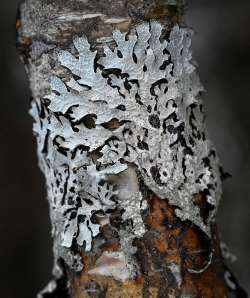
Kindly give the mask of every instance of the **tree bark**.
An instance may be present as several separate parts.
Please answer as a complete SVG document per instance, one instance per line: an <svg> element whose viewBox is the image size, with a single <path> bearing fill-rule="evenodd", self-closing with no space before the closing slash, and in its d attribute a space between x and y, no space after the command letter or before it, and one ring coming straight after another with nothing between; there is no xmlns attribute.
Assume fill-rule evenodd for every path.
<svg viewBox="0 0 250 298"><path fill-rule="evenodd" d="M217 297L229 297L230 293L235 293L235 297L246 297L224 264L215 220L220 194L220 182L222 171L214 149L208 143L203 125L203 112L200 97L201 89L190 55L189 33L182 19L187 3L181 0L110 0L106 1L84 0L27 0L20 7L20 13L17 20L18 48L28 73L33 96L31 112L36 121L34 130L38 140L39 165L46 175L54 242L55 265L53 272L56 279L41 293L39 297L122 297ZM108 100L120 96L125 101L132 98L133 103L130 111L127 103L108 106ZM126 149L121 157L121 135L125 138L126 132L136 135L137 140L130 141L129 136L124 143ZM157 69L159 73L169 68L169 73L159 78L156 71L157 59L162 60ZM80 106L87 96L92 96L91 107ZM100 105L107 104L102 117L102 107L92 106L94 101L103 101ZM173 154L163 167L164 151ZM113 114L108 121L98 122L101 117L105 118L111 110ZM116 159L105 154L105 149L120 156ZM150 144L159 131L159 145ZM174 140L171 144L165 145L163 135ZM129 44L135 38L133 51L129 53ZM94 145L103 137L102 133L109 136L98 145ZM152 42L157 33L157 28L161 28L160 37ZM123 40L120 33L112 38L113 31L125 33ZM144 61L140 69L134 70L140 63L140 59ZM156 102L151 105L144 103L149 99ZM103 132L98 135L91 134L99 129ZM162 110L166 108L168 112L162 117ZM76 120L77 113L85 116ZM160 107L161 99L166 105ZM96 89L99 82L102 89ZM86 36L81 40L75 37ZM132 161L132 148L135 157ZM105 78L107 84L101 85ZM86 46L87 39L91 47ZM127 114L121 117L121 111ZM96 51L95 57L90 56ZM154 56L154 62L149 61ZM105 50L106 46L112 50Z"/></svg>

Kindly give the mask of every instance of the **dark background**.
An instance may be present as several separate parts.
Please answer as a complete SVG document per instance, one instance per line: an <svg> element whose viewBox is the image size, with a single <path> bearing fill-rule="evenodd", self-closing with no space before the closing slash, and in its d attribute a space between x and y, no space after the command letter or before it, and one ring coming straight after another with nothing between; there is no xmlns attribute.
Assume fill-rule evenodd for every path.
<svg viewBox="0 0 250 298"><path fill-rule="evenodd" d="M187 17L187 22L197 33L194 37L193 45L195 58L199 64L199 73L207 91L204 98L207 114L207 121L210 135L214 142L225 169L234 176L224 184L224 194L218 217L222 237L238 257L238 261L231 266L242 284L250 293L250 259L249 255L250 245L250 134L250 98L249 94L250 74L250 1L246 0L190 0L190 5ZM52 257L52 242L50 238L50 227L48 219L48 211L43 178L37 166L35 144L31 131L32 120L27 114L30 95L26 76L15 50L15 31L14 26L18 0L1 0L0 9L0 29L1 33L0 62L0 90L1 94L0 123L0 255L0 297L7 298L34 298L36 294L48 281L51 277Z"/></svg>

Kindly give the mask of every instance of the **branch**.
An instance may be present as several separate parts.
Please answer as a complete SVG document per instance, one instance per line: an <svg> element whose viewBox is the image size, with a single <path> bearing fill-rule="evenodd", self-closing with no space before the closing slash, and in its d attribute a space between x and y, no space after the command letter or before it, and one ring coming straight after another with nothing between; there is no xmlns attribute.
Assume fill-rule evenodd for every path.
<svg viewBox="0 0 250 298"><path fill-rule="evenodd" d="M182 18L186 5L185 1L142 0L76 1L27 0L20 6L20 16L17 21L18 47L28 73L33 97L30 112L34 119L34 132L37 137L39 164L46 177L54 244L55 262L53 272L55 279L38 297L219 297L228 297L228 285L237 290L236 282L228 279L231 275L223 265L215 219L221 195L221 166L215 150L206 135L201 95L203 89L196 72L190 47L192 32L186 28Z"/></svg>

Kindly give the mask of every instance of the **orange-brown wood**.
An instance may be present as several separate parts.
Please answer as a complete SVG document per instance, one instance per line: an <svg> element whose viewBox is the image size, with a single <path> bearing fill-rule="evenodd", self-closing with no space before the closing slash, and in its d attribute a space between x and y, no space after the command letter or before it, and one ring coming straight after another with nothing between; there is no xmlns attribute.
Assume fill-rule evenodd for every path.
<svg viewBox="0 0 250 298"><path fill-rule="evenodd" d="M145 298L154 297L160 298L167 297L171 298L176 297L186 297L221 298L228 297L228 294L224 279L224 270L223 261L220 252L216 226L213 227L213 236L211 241L205 237L203 232L188 222L183 222L175 216L174 208L169 205L167 200L163 200L153 196L147 199L151 207L148 213L145 217L145 220L148 230L142 239L135 240L134 244L137 248L136 258L140 268L140 275L134 280L122 282L109 277L88 275L88 271L95 266L96 261L104 251L120 251L119 240L115 235L110 226L103 227L102 233L106 241L97 252L92 252L88 254L83 253L84 265L83 273L71 275L71 293L73 297L81 298L86 297L105 297L109 298L118 297L124 298L129 297L141 297ZM179 266L180 270L181 282L178 284L175 277L168 268L172 264ZM202 271L206 266L210 260L212 254L211 264L201 273L188 272L190 270Z"/></svg>

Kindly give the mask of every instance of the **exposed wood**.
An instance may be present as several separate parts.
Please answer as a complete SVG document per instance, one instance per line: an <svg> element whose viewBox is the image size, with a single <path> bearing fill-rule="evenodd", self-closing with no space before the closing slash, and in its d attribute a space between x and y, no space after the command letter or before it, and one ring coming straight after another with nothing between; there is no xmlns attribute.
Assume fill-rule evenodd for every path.
<svg viewBox="0 0 250 298"><path fill-rule="evenodd" d="M70 275L72 285L70 289L73 297L85 298L90 297L118 297L122 298L133 297L142 297L146 298L153 297L219 297L228 297L228 293L224 279L224 270L222 258L220 253L219 242L216 225L213 228L213 237L212 242L204 237L203 233L189 223L180 221L174 214L173 209L167 202L155 197L149 197L150 211L145 218L145 221L149 230L142 239L135 241L137 249L137 259L143 274L134 280L124 283L116 281L112 278L89 275L87 273L90 269L94 267L99 256L105 251L115 251L119 250L119 239L116 239L114 232L108 226L104 227L102 233L107 241L98 253L83 254L84 258L84 271L79 275ZM200 274L189 272L190 268L199 272L209 261L211 250L215 251L210 267ZM176 274L178 277L178 270L180 270L179 275L181 280L179 286L175 277L169 268L170 264L175 264L177 270ZM93 290L92 294L89 292Z"/></svg>

